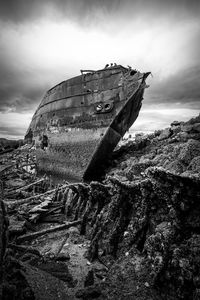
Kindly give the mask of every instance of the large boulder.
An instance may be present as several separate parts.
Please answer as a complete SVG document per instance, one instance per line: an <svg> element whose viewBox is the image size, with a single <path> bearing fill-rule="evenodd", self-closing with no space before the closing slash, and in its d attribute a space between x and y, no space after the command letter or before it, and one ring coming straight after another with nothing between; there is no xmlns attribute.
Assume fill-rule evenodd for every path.
<svg viewBox="0 0 200 300"><path fill-rule="evenodd" d="M200 142L196 140L192 139L191 139L187 141L182 148L178 157L179 161L180 160L187 165L190 163L193 158L200 155Z"/></svg>
<svg viewBox="0 0 200 300"><path fill-rule="evenodd" d="M172 134L173 133L171 129L172 128L167 128L165 129L161 132L161 133L158 138L159 141L162 140L169 138Z"/></svg>

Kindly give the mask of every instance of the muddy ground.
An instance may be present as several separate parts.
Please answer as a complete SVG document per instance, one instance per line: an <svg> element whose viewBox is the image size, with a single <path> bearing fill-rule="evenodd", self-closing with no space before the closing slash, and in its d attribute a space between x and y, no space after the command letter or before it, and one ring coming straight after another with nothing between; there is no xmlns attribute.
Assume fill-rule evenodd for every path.
<svg viewBox="0 0 200 300"><path fill-rule="evenodd" d="M1 280L0 291L2 299L114 299L148 299L200 299L200 134L200 116L185 122L173 122L169 128L155 132L151 135L137 134L134 142L130 141L116 149L104 178L100 182L74 183L63 182L57 185L45 176L38 178L34 172L35 163L34 148L29 145L25 145L9 153L4 153L0 157L1 195L0 220L0 238Z"/></svg>

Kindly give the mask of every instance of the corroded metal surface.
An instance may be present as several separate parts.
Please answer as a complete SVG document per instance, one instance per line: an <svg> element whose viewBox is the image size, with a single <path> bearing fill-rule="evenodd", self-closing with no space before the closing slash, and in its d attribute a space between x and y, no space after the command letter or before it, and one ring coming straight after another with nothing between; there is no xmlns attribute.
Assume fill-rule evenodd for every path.
<svg viewBox="0 0 200 300"><path fill-rule="evenodd" d="M35 140L37 151L37 163L39 169L48 172L64 174L70 180L92 179L99 176L105 162L121 138L133 123L137 117L140 109L144 90L146 86L145 80L149 73L141 73L135 70L117 65L113 67L87 73L81 70L81 75L62 82L47 92L35 113L26 135L27 140Z"/></svg>

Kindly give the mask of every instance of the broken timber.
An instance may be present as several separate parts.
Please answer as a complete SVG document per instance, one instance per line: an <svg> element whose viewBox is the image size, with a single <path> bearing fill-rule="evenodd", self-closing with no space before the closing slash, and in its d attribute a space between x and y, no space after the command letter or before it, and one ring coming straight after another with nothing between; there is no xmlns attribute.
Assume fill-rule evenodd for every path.
<svg viewBox="0 0 200 300"><path fill-rule="evenodd" d="M81 224L82 220L75 220L77 221L70 222L50 228L36 232L28 234L23 235L17 238L17 242L19 243L25 241L33 239L48 233L50 233L61 230L67 229L73 226L75 226Z"/></svg>

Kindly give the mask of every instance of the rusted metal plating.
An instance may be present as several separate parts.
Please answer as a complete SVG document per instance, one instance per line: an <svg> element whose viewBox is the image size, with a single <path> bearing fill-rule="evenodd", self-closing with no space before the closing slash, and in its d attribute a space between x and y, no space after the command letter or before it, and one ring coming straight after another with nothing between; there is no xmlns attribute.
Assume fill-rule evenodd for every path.
<svg viewBox="0 0 200 300"><path fill-rule="evenodd" d="M36 145L38 169L48 172L57 173L61 173L70 180L90 180L100 176L104 167L105 163L120 139L135 121L138 115L143 97L143 93L146 86L145 80L150 73L141 73L129 67L127 69L119 64L96 71L90 70L81 70L81 75L62 82L48 91L41 102L33 117L25 138L34 140ZM47 146L43 147L41 142L48 140Z"/></svg>

